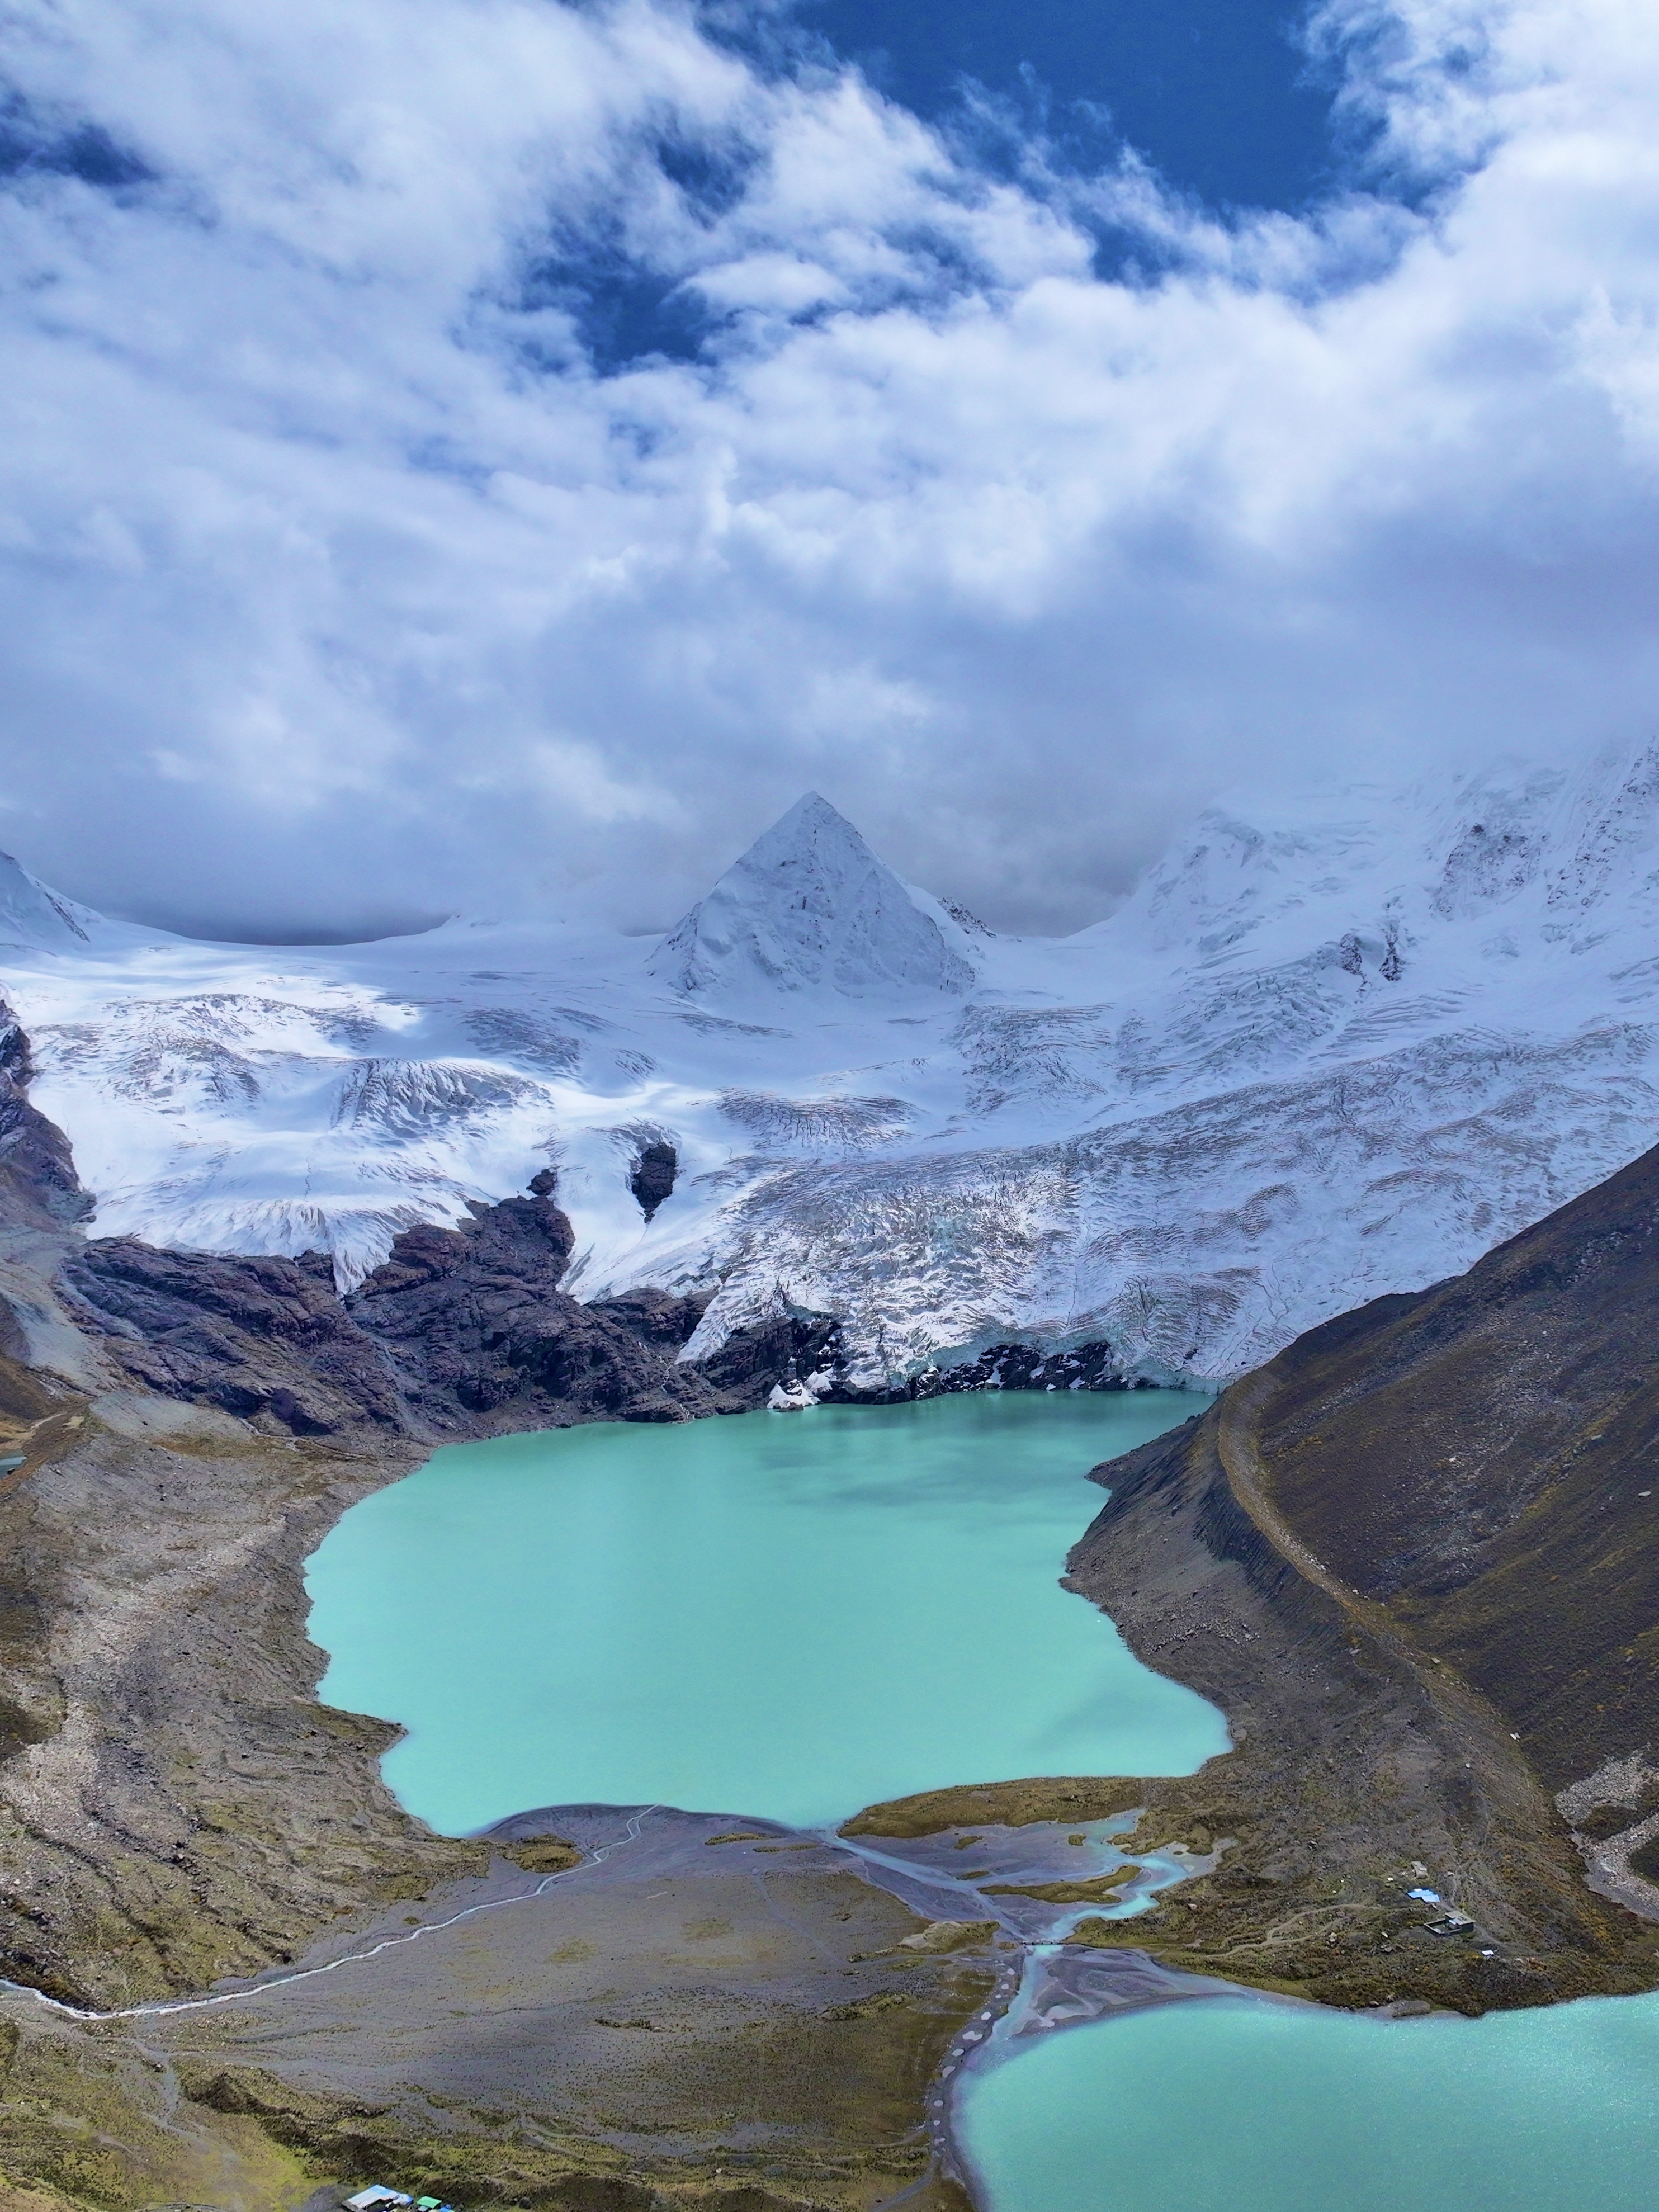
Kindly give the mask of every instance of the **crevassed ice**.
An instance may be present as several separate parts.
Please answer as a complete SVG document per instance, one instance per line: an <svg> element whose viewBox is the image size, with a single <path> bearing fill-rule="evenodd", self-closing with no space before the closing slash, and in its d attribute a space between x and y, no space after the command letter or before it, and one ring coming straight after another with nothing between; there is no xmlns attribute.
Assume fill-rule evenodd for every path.
<svg viewBox="0 0 1659 2212"><path fill-rule="evenodd" d="M1659 1102L1659 750L1644 747L1573 772L1522 763L1404 789L1359 788L1210 811L1109 921L1060 942L988 935L891 873L828 803L811 794L764 836L659 947L562 927L450 924L425 936L356 947L243 948L191 944L88 915L9 865L0 894L0 981L35 1043L38 1103L68 1131L102 1232L226 1250L331 1250L343 1285L361 1279L412 1221L456 1222L552 1162L578 1237L570 1282L585 1297L648 1283L714 1293L690 1355L780 1306L838 1313L861 1377L872 1380L1009 1335L1111 1340L1142 1373L1216 1379L1244 1369L1334 1311L1450 1273L1648 1146ZM647 1225L628 1184L646 1143L675 1146L676 1187Z"/></svg>

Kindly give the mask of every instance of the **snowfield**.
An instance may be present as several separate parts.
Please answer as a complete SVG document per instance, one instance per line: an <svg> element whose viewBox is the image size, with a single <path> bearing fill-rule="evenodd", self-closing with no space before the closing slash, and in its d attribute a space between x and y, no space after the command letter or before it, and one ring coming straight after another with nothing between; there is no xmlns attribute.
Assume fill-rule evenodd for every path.
<svg viewBox="0 0 1659 2212"><path fill-rule="evenodd" d="M90 1232L221 1251L330 1252L343 1289L375 1267L400 1229L514 1194L550 1164L578 1239L568 1287L588 1297L642 1285L714 1291L688 1358L780 1304L841 1316L855 1380L869 1385L1015 1337L1054 1347L1109 1338L1130 1372L1214 1383L1262 1360L1307 1327L1371 1297L1442 1278L1648 1148L1659 1120L1659 747L1573 771L1517 765L1401 792L1368 787L1207 813L1111 918L1065 941L1005 939L896 878L824 800L801 800L659 945L571 927L455 921L422 936L339 948L207 945L105 919L52 894L11 862L0 868L0 981L35 1048L35 1103L66 1130L98 1208ZM676 1186L648 1223L629 1183L647 1146L676 1152Z"/></svg>

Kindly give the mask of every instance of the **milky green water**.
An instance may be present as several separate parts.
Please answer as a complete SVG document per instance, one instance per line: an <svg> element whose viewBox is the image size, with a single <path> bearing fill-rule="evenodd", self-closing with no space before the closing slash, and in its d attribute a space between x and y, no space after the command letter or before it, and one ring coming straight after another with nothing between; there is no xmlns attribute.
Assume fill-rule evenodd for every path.
<svg viewBox="0 0 1659 2212"><path fill-rule="evenodd" d="M1139 1667L1102 1614L1056 1585L1064 1554L1102 1502L1085 1470L1190 1413L1189 1397L1140 1394L968 1395L917 1406L750 1416L667 1428L615 1424L452 1449L347 1515L311 1563L312 1634L333 1654L323 1691L334 1702L402 1720L411 1735L386 1760L387 1778L410 1809L453 1833L541 1803L656 1802L817 1825L868 1802L954 1782L1048 1772L1182 1772L1225 1746L1221 1718L1197 1697ZM1659 1997L1604 2001L1464 2021L1382 2022L1230 1997L1200 2000L993 2046L1000 2062L963 2079L956 2116L990 2212L1659 2212Z"/></svg>
<svg viewBox="0 0 1659 2212"><path fill-rule="evenodd" d="M1197 1695L1141 1668L1103 1613L1057 1586L1066 1553L1104 1501L1086 1470L1191 1415L1191 1395L1149 1392L963 1395L894 1407L828 1407L663 1425L601 1424L441 1449L424 1468L352 1508L310 1561L311 1635L332 1655L321 1693L331 1703L401 1721L410 1733L385 1761L386 1780L410 1811L453 1834L544 1803L654 1802L813 1825L841 1820L867 1803L951 1784L1056 1773L1181 1773L1227 1746L1223 1718Z"/></svg>
<svg viewBox="0 0 1659 2212"><path fill-rule="evenodd" d="M1175 2005L1018 2042L1008 2062L969 2079L958 2101L957 2124L994 2212L1652 2212L1659 2204L1659 1997L1601 2000L1482 2018L1385 2023L1321 2009L1222 1998Z"/></svg>

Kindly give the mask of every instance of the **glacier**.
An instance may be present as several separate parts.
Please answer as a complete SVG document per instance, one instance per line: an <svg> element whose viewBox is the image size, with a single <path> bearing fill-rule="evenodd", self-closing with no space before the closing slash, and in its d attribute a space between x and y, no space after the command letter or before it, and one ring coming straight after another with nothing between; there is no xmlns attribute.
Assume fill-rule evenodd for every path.
<svg viewBox="0 0 1659 2212"><path fill-rule="evenodd" d="M1659 1077L1659 746L1639 745L1571 767L1513 761L1418 782L1243 796L1206 813L1109 918L1065 940L1006 938L895 875L827 801L809 793L658 944L570 924L456 919L419 936L327 948L209 945L104 917L0 864L0 987L33 1044L36 1104L66 1132L96 1209L88 1233L219 1252L329 1253L343 1291L360 1282L415 1223L455 1224L551 1167L578 1240L567 1287L588 1298L647 1285L711 1294L688 1358L781 1310L836 1315L855 1385L879 1389L1012 1340L1059 1348L1109 1340L1125 1374L1212 1387L1267 1358L1309 1326L1376 1295L1425 1286L1586 1188L1654 1141ZM629 1183L646 1147L672 1148L675 1183L648 1220Z"/></svg>

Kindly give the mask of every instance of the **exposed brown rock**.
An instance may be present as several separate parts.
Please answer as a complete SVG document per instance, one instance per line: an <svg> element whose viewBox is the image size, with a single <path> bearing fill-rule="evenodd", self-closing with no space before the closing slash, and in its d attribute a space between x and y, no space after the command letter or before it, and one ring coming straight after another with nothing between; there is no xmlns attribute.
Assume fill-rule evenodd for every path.
<svg viewBox="0 0 1659 2212"><path fill-rule="evenodd" d="M1379 1301L1303 1338L1272 1364L1273 1388L1257 1424L1271 1497L1332 1572L1386 1607L1420 1648L1449 1663L1504 1713L1548 1788L1558 1790L1612 1759L1659 1744L1659 1151L1654 1151L1490 1255L1470 1271L1414 1298Z"/></svg>

